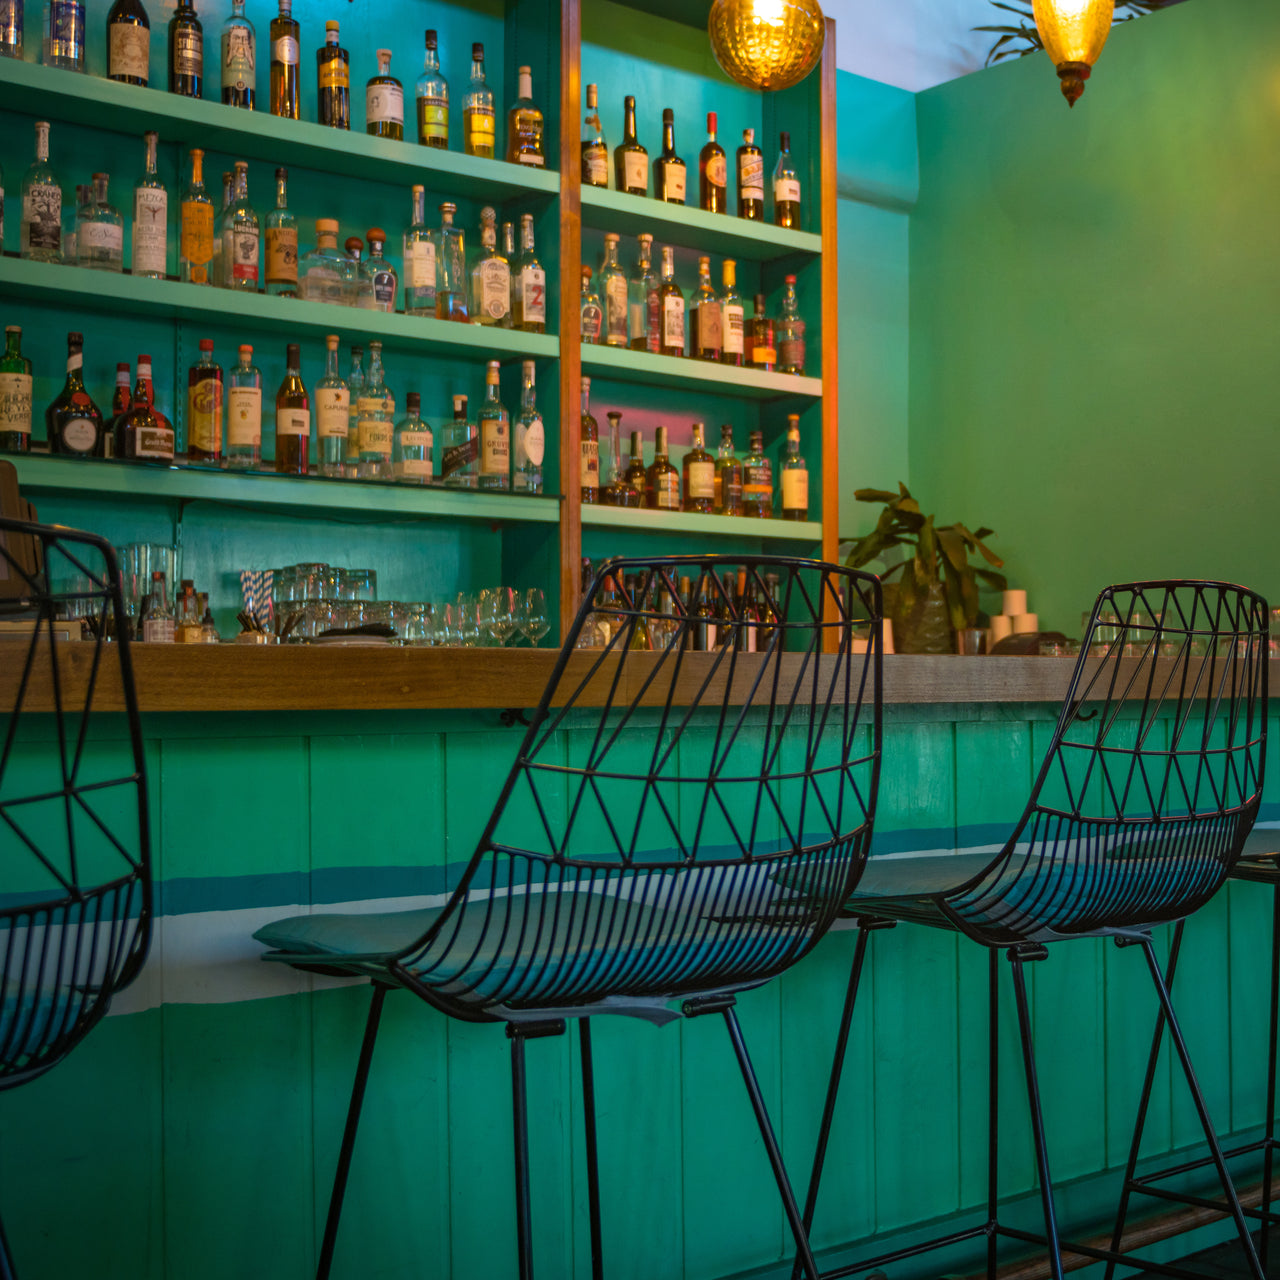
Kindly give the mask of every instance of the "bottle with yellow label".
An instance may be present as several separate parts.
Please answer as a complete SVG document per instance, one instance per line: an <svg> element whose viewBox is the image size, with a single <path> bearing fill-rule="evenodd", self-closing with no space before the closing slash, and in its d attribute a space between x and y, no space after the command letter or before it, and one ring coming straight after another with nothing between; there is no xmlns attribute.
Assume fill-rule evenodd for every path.
<svg viewBox="0 0 1280 1280"><path fill-rule="evenodd" d="M212 268L214 244L214 205L206 190L203 179L203 150L193 149L191 153L191 178L183 193L181 209L180 244L180 273L182 281L206 285L212 284Z"/></svg>
<svg viewBox="0 0 1280 1280"><path fill-rule="evenodd" d="M499 390L499 361L489 361L487 368L485 397L478 414L480 448L479 453L478 488L492 490L506 490L510 488L510 415L501 401Z"/></svg>
<svg viewBox="0 0 1280 1280"><path fill-rule="evenodd" d="M437 33L433 28L425 31L425 47L424 70L416 85L418 143L440 149L448 149L449 109L448 84L440 69L437 42Z"/></svg>
<svg viewBox="0 0 1280 1280"><path fill-rule="evenodd" d="M495 154L495 115L494 96L485 79L483 43L477 42L473 44L472 66L470 83L464 99L464 151L469 155L492 158Z"/></svg>
<svg viewBox="0 0 1280 1280"><path fill-rule="evenodd" d="M325 44L316 51L318 82L318 120L321 125L350 130L350 90L349 53L339 45L340 25L337 21L326 21Z"/></svg>
<svg viewBox="0 0 1280 1280"><path fill-rule="evenodd" d="M30 449L32 418L32 363L21 352L21 327L9 324L5 329L5 352L0 358L0 452L27 453Z"/></svg>
<svg viewBox="0 0 1280 1280"><path fill-rule="evenodd" d="M809 496L809 478L805 461L800 452L799 415L788 415L788 427L786 439L786 452L781 464L781 512L783 520L802 521L808 520Z"/></svg>
<svg viewBox="0 0 1280 1280"><path fill-rule="evenodd" d="M200 357L198 363L189 368L187 407L187 455L190 461L217 464L221 462L223 447L223 369L213 361L213 339L200 339L199 344Z"/></svg>

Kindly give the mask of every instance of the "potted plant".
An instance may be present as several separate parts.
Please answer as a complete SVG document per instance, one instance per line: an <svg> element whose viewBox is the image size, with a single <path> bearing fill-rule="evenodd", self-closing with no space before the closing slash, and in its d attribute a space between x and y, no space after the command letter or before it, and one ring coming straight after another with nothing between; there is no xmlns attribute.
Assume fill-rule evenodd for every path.
<svg viewBox="0 0 1280 1280"><path fill-rule="evenodd" d="M978 579L990 589L1003 590L1007 585L1006 577L997 571L1004 563L982 541L995 532L985 526L973 532L960 523L937 527L934 515L924 515L904 484L899 483L899 492L870 489L856 490L856 501L884 503L875 529L856 541L845 563L859 569L897 546L913 548L911 553L880 575L885 581L899 575L886 597L886 612L893 622L896 650L906 653L955 653L954 631L976 625L979 610ZM969 563L970 553L978 553L990 568Z"/></svg>

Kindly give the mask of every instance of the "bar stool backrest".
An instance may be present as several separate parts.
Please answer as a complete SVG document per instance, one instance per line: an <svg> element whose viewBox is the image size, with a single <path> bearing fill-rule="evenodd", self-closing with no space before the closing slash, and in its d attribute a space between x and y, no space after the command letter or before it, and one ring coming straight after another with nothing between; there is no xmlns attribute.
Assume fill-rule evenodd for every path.
<svg viewBox="0 0 1280 1280"><path fill-rule="evenodd" d="M14 692L0 714L0 1089L37 1077L61 1060L105 1014L115 993L136 977L148 950L152 912L149 829L143 751L125 612L114 550L99 537L72 530L0 517L0 664L4 688ZM124 711L126 734L102 728L103 703ZM63 639L68 627L87 626L90 643Z"/></svg>
<svg viewBox="0 0 1280 1280"><path fill-rule="evenodd" d="M872 575L809 560L706 556L610 561L601 568L577 616L487 828L442 921L399 961L427 997L446 1004L460 967L489 1003L537 1007L714 990L763 982L802 956L830 924L861 872L870 839L881 755L881 587ZM678 589L682 576L693 584L686 599ZM855 630L866 631L866 646L855 645ZM739 570L748 587L739 599ZM602 647L579 648L590 637Z"/></svg>
<svg viewBox="0 0 1280 1280"><path fill-rule="evenodd" d="M1226 879L1256 818L1262 793L1268 697L1268 609L1265 599L1243 588L1217 582L1157 581L1109 587L1097 598L1068 693L1027 808L1013 838L981 878L947 901L960 927L989 944L1131 930L1180 918L1201 907Z"/></svg>

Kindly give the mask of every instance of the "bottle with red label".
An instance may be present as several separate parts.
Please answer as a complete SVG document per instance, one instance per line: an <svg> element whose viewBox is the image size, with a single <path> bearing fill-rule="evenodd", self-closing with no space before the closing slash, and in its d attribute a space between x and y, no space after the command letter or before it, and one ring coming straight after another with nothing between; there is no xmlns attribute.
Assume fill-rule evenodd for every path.
<svg viewBox="0 0 1280 1280"><path fill-rule="evenodd" d="M220 464L222 458L224 389L222 368L213 361L213 340L202 338L199 342L200 359L189 369L187 408L187 457L193 462Z"/></svg>
<svg viewBox="0 0 1280 1280"><path fill-rule="evenodd" d="M137 357L135 386L130 407L121 421L119 442L121 455L131 460L173 463L175 441L173 427L155 410L151 359L149 355L142 354Z"/></svg>
<svg viewBox="0 0 1280 1280"><path fill-rule="evenodd" d="M775 324L775 336L777 348L777 371L798 376L804 376L806 358L805 321L799 316L796 292L796 276L786 275L780 315Z"/></svg>
<svg viewBox="0 0 1280 1280"><path fill-rule="evenodd" d="M258 218L249 200L247 189L247 162L236 161L232 199L223 216L222 225L222 248L226 287L238 290L257 292L259 283L260 231Z"/></svg>

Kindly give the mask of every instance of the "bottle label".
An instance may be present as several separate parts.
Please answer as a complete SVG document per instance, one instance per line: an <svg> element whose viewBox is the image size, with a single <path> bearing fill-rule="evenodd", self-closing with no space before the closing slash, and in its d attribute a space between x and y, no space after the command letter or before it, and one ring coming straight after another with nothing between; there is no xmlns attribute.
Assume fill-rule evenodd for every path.
<svg viewBox="0 0 1280 1280"><path fill-rule="evenodd" d="M757 365L776 364L776 348L758 341L752 345L751 360L752 364Z"/></svg>
<svg viewBox="0 0 1280 1280"><path fill-rule="evenodd" d="M305 437L310 435L310 412L308 408L278 406L276 410L276 436L294 436Z"/></svg>
<svg viewBox="0 0 1280 1280"><path fill-rule="evenodd" d="M691 462L686 465L686 473L687 497L693 499L715 499L715 465L712 460Z"/></svg>
<svg viewBox="0 0 1280 1280"><path fill-rule="evenodd" d="M24 373L0 373L0 433L6 432L30 435L32 427L32 376Z"/></svg>
<svg viewBox="0 0 1280 1280"><path fill-rule="evenodd" d="M350 412L350 393L346 387L316 387L315 398L318 439L335 438L345 439L348 435Z"/></svg>
<svg viewBox="0 0 1280 1280"><path fill-rule="evenodd" d="M686 187L686 171L684 165L667 162L662 165L662 174L660 198L667 201L685 203Z"/></svg>
<svg viewBox="0 0 1280 1280"><path fill-rule="evenodd" d="M773 184L775 205L784 202L790 202L799 203L801 196L798 178L775 178Z"/></svg>
<svg viewBox="0 0 1280 1280"><path fill-rule="evenodd" d="M41 184L34 186L23 193L23 227L26 233L25 243L30 249L57 252L61 250L61 188L56 184L49 185Z"/></svg>
<svg viewBox="0 0 1280 1280"><path fill-rule="evenodd" d="M430 451L433 444L433 436L429 430L417 431L411 429L399 432L398 441L402 449L412 448Z"/></svg>
<svg viewBox="0 0 1280 1280"><path fill-rule="evenodd" d="M605 288L606 326L606 341L607 345L626 346L628 339L628 295L626 278L618 271L609 276Z"/></svg>
<svg viewBox="0 0 1280 1280"><path fill-rule="evenodd" d="M545 453L545 428L541 416L534 416L526 422L516 424L516 467L522 470L526 463L539 468L543 464Z"/></svg>
<svg viewBox="0 0 1280 1280"><path fill-rule="evenodd" d="M358 433L359 449L361 454L375 454L389 458L392 450L393 424L382 419L360 416L358 424ZM373 402L380 410L382 402Z"/></svg>
<svg viewBox="0 0 1280 1280"><path fill-rule="evenodd" d="M584 154L584 180L592 185L604 187L608 186L608 167L607 154L603 148L593 148Z"/></svg>
<svg viewBox="0 0 1280 1280"><path fill-rule="evenodd" d="M783 510L796 510L807 511L809 503L808 488L808 471L803 469L795 468L793 469L784 469L781 474L782 502Z"/></svg>
<svg viewBox="0 0 1280 1280"><path fill-rule="evenodd" d="M628 317L629 335L637 339L647 336L647 317L648 311L647 300L635 299L629 299L628 306Z"/></svg>
<svg viewBox="0 0 1280 1280"><path fill-rule="evenodd" d="M227 441L230 446L259 446L261 437L261 389L257 387L241 387L231 386L227 394Z"/></svg>
<svg viewBox="0 0 1280 1280"><path fill-rule="evenodd" d="M100 251L116 258L122 254L123 238L123 225L104 222L81 222L78 227L77 235L78 249Z"/></svg>
<svg viewBox="0 0 1280 1280"><path fill-rule="evenodd" d="M521 269L521 287L523 302L523 318L525 322L546 322L545 271L540 267L531 267L527 266Z"/></svg>
<svg viewBox="0 0 1280 1280"><path fill-rule="evenodd" d="M266 277L269 284L297 284L298 253L297 248L298 243L296 227L268 228L266 234Z"/></svg>
<svg viewBox="0 0 1280 1280"><path fill-rule="evenodd" d="M139 458L151 458L172 461L174 456L174 433L172 428L157 426L139 428L134 437L133 456Z"/></svg>
<svg viewBox="0 0 1280 1280"><path fill-rule="evenodd" d="M507 475L510 463L510 442L507 422L501 418L481 418L480 427L481 445L479 457L479 465L480 473L486 475Z"/></svg>
<svg viewBox="0 0 1280 1280"><path fill-rule="evenodd" d="M255 228L235 229L230 240L231 278L238 282L251 282L256 287L259 276L259 230Z"/></svg>
<svg viewBox="0 0 1280 1280"><path fill-rule="evenodd" d="M726 484L725 477L726 471L731 477L738 476L738 472L724 468L717 472L715 483L715 504L718 509L727 513L731 511L736 513L740 511L743 490L740 478L731 478Z"/></svg>
<svg viewBox="0 0 1280 1280"><path fill-rule="evenodd" d="M234 26L222 34L222 87L242 92L255 86L256 75L254 37L247 26Z"/></svg>
<svg viewBox="0 0 1280 1280"><path fill-rule="evenodd" d="M580 483L582 487L595 488L599 486L599 453L598 440L582 439L580 449Z"/></svg>
<svg viewBox="0 0 1280 1280"><path fill-rule="evenodd" d="M127 77L138 79L146 83L149 77L149 53L150 31L139 24L129 23L113 23L109 27L108 73L110 78Z"/></svg>
<svg viewBox="0 0 1280 1280"><path fill-rule="evenodd" d="M366 92L366 118L368 124L388 123L402 126L404 115L402 86L385 82L376 82L368 85Z"/></svg>
<svg viewBox="0 0 1280 1280"><path fill-rule="evenodd" d="M132 252L132 270L135 275L146 274L164 275L167 267L167 192L162 188L139 187L135 191Z"/></svg>
<svg viewBox="0 0 1280 1280"><path fill-rule="evenodd" d="M646 349L651 352L658 352L661 346L662 338L662 311L660 294L657 289L652 289L647 293L646 304L646 321L645 325Z"/></svg>
<svg viewBox="0 0 1280 1280"><path fill-rule="evenodd" d="M203 76L203 33L199 28L186 26L176 30L173 48L173 71L174 75L193 76Z"/></svg>
<svg viewBox="0 0 1280 1280"><path fill-rule="evenodd" d="M61 425L60 432L60 442L64 451L80 454L92 453L98 438L98 425L94 420L87 418L72 418ZM168 456L172 456L172 450Z"/></svg>
<svg viewBox="0 0 1280 1280"><path fill-rule="evenodd" d="M727 186L727 166L726 157L722 154L715 154L707 161L706 172L707 183L715 187L723 189Z"/></svg>
<svg viewBox="0 0 1280 1280"><path fill-rule="evenodd" d="M510 307L510 266L498 258L491 258L481 262L477 269L479 276L479 308L482 313L496 320L508 315Z"/></svg>
<svg viewBox="0 0 1280 1280"><path fill-rule="evenodd" d="M397 479L408 479L424 481L429 481L432 477L432 463L429 456L425 458L402 458L394 463L394 474ZM429 433L403 433L402 441L409 436L425 435L429 441ZM406 442L405 447L409 447ZM426 448L430 448L429 443Z"/></svg>
<svg viewBox="0 0 1280 1280"><path fill-rule="evenodd" d="M84 36L85 8L82 0L51 0L50 11L50 31L49 50L51 57L66 60L81 60L84 54Z"/></svg>
<svg viewBox="0 0 1280 1280"><path fill-rule="evenodd" d="M340 57L332 57L320 64L318 82L320 90L340 90L349 89L350 81L348 61Z"/></svg>
<svg viewBox="0 0 1280 1280"><path fill-rule="evenodd" d="M685 305L682 297L668 296L663 299L662 345L667 348L675 348L683 352L685 344Z"/></svg>
<svg viewBox="0 0 1280 1280"><path fill-rule="evenodd" d="M286 66L299 64L299 43L297 37L292 35L284 35L272 40L272 61Z"/></svg>
<svg viewBox="0 0 1280 1280"><path fill-rule="evenodd" d="M531 151L521 151L516 158L518 163L536 167L545 167L545 157L537 152Z"/></svg>
<svg viewBox="0 0 1280 1280"><path fill-rule="evenodd" d="M492 107L486 108L467 107L465 111L466 136L467 150L474 154L485 148L493 150L495 142L495 119Z"/></svg>
<svg viewBox="0 0 1280 1280"><path fill-rule="evenodd" d="M172 617L164 616L159 617L149 616L143 621L143 641L149 643L173 643L175 638L175 622Z"/></svg>
<svg viewBox="0 0 1280 1280"><path fill-rule="evenodd" d="M593 302L589 302L581 307L581 338L584 343L599 344L603 318L599 305Z"/></svg>
<svg viewBox="0 0 1280 1280"><path fill-rule="evenodd" d="M23 0L0 0L0 44L10 50L15 50L23 44L24 27Z"/></svg>
<svg viewBox="0 0 1280 1280"><path fill-rule="evenodd" d="M680 506L679 485L679 478L677 473L673 470L661 472L655 479L655 495L657 508L665 510L679 510Z"/></svg>
<svg viewBox="0 0 1280 1280"><path fill-rule="evenodd" d="M699 353L708 352L720 353L723 346L722 314L719 301L710 300L699 304L696 311L697 323L697 337Z"/></svg>
<svg viewBox="0 0 1280 1280"><path fill-rule="evenodd" d="M742 354L744 350L744 313L741 305L733 304L722 308L723 351L727 354Z"/></svg>
<svg viewBox="0 0 1280 1280"><path fill-rule="evenodd" d="M629 190L633 189L647 191L648 181L648 170L646 154L642 152L626 151L623 163L625 187Z"/></svg>
<svg viewBox="0 0 1280 1280"><path fill-rule="evenodd" d="M188 388L188 447L202 451L207 454L217 455L221 452L222 438L223 383L219 377L205 375Z"/></svg>
<svg viewBox="0 0 1280 1280"><path fill-rule="evenodd" d="M742 199L764 200L764 171L762 155L748 154L739 158L739 192Z"/></svg>
<svg viewBox="0 0 1280 1280"><path fill-rule="evenodd" d="M374 299L377 309L389 312L394 310L397 291L397 279L393 270L388 267L374 269L373 281Z"/></svg>
<svg viewBox="0 0 1280 1280"><path fill-rule="evenodd" d="M447 99L434 96L420 96L417 100L418 108L419 140L425 144L432 140L439 140L447 145L449 108Z"/></svg>
<svg viewBox="0 0 1280 1280"><path fill-rule="evenodd" d="M791 336L783 337L778 341L778 363L788 369L793 369L803 371L806 355L806 346L802 321L799 323L798 332L794 331Z"/></svg>
<svg viewBox="0 0 1280 1280"><path fill-rule="evenodd" d="M743 472L744 477L743 490L744 499L756 505L771 504L773 491L771 461L765 457L753 461L749 459L744 463Z"/></svg>
<svg viewBox="0 0 1280 1280"><path fill-rule="evenodd" d="M427 301L434 302L436 287L436 256L434 243L426 238L408 242L404 259L406 279L406 287L411 290L425 290L428 296Z"/></svg>
<svg viewBox="0 0 1280 1280"><path fill-rule="evenodd" d="M180 246L181 257L189 264L191 281L204 284L209 282L210 276L209 270L213 255L213 209L210 203L192 201L182 203Z"/></svg>
<svg viewBox="0 0 1280 1280"><path fill-rule="evenodd" d="M479 438L473 435L461 444L444 449L442 456L442 476L446 477L463 470L473 468L479 449Z"/></svg>

